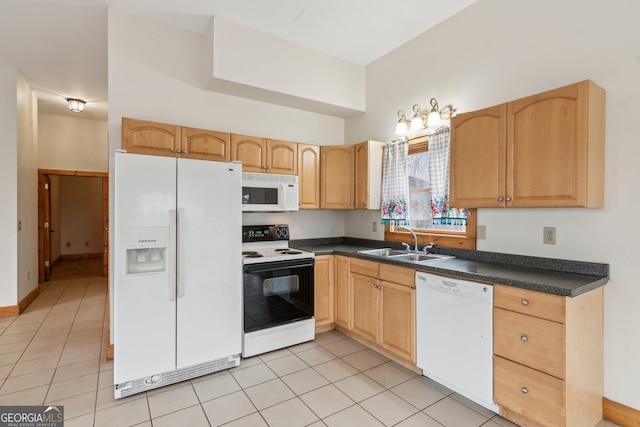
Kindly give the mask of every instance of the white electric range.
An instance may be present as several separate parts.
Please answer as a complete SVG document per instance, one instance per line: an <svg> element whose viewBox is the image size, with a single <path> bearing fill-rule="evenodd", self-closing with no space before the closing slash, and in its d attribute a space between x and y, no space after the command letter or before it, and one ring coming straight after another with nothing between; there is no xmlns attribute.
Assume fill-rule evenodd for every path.
<svg viewBox="0 0 640 427"><path fill-rule="evenodd" d="M289 248L289 225L273 225L243 226L242 237L244 305L243 349L242 356L247 357L275 350L311 340L315 338L314 303L314 253Z"/></svg>

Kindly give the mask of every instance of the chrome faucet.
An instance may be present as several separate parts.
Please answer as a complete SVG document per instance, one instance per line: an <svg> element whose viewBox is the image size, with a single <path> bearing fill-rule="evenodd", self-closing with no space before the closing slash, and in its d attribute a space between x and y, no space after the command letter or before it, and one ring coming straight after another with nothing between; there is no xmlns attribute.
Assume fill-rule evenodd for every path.
<svg viewBox="0 0 640 427"><path fill-rule="evenodd" d="M418 239L415 233L411 228L403 226L397 226L397 228L402 229L404 229L410 232L414 239L414 251L417 252L419 251L418 246ZM406 243L407 247L409 247L408 243L407 245Z"/></svg>

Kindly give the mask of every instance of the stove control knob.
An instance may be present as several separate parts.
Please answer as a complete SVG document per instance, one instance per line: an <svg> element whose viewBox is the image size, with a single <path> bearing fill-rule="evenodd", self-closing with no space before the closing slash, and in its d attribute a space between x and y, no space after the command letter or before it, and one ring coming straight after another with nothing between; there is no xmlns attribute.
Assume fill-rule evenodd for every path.
<svg viewBox="0 0 640 427"><path fill-rule="evenodd" d="M285 226L279 226L281 227L277 227L275 231L276 237L279 239L284 240L288 239L288 228Z"/></svg>

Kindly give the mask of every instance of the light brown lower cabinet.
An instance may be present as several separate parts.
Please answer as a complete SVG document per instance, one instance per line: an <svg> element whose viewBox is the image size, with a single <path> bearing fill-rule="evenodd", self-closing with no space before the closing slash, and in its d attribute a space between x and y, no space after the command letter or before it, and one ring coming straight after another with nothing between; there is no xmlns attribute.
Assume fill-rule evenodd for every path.
<svg viewBox="0 0 640 427"><path fill-rule="evenodd" d="M315 257L314 280L314 307L315 329L316 333L326 331L334 328L334 288L333 271L334 257L330 255L324 255Z"/></svg>
<svg viewBox="0 0 640 427"><path fill-rule="evenodd" d="M350 277L350 258L345 256L334 255L334 292L335 300L334 305L335 325L343 328L346 330L351 330L351 300Z"/></svg>
<svg viewBox="0 0 640 427"><path fill-rule="evenodd" d="M352 297L351 313L352 327L350 331L353 335L381 348L407 362L415 365L415 269L407 268L357 259L351 259L350 268L350 281Z"/></svg>
<svg viewBox="0 0 640 427"><path fill-rule="evenodd" d="M500 406L500 414L522 426L594 427L602 418L603 370L603 288L598 288L573 298L554 295L494 284L494 399Z"/></svg>

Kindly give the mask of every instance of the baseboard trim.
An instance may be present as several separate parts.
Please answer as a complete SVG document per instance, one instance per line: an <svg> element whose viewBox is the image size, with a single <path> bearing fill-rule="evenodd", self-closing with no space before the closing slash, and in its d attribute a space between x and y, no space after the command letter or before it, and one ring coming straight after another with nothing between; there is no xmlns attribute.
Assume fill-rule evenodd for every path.
<svg viewBox="0 0 640 427"><path fill-rule="evenodd" d="M624 427L640 427L640 411L622 404L613 401L603 397L603 418Z"/></svg>
<svg viewBox="0 0 640 427"><path fill-rule="evenodd" d="M28 306L40 293L40 285L38 285L26 296L17 304L19 305L0 307L0 317L5 317L14 316L18 315L24 311Z"/></svg>

